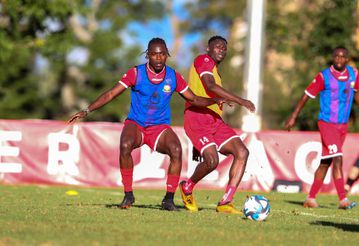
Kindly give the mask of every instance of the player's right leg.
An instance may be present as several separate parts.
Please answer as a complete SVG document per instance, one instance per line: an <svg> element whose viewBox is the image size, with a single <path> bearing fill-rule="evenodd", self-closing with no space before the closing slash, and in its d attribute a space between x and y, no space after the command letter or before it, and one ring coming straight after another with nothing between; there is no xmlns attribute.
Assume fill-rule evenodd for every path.
<svg viewBox="0 0 359 246"><path fill-rule="evenodd" d="M192 193L195 185L207 175L217 168L219 163L219 159L217 149L215 143L209 144L202 149L203 162L199 163L191 177L186 181L182 181L180 184L180 188L182 200L184 205L186 209L193 212L198 211L198 207L196 202Z"/></svg>
<svg viewBox="0 0 359 246"><path fill-rule="evenodd" d="M314 175L314 180L312 184L308 195L306 199L303 204L304 208L317 208L318 204L315 199L324 182L324 179L330 166L332 162L332 158L328 158L326 159L322 159L321 162Z"/></svg>
<svg viewBox="0 0 359 246"><path fill-rule="evenodd" d="M219 142L218 143L220 147L219 152L227 156L229 155L233 156L233 161L229 173L229 179L228 184L226 188L225 193L220 201L217 206L216 211L222 213L243 214L240 210L236 209L232 202L235 193L244 173L247 161L249 155L249 151L239 137L233 130L228 128L227 126L223 126L221 130L221 136L216 136ZM224 142L223 139L227 139Z"/></svg>
<svg viewBox="0 0 359 246"><path fill-rule="evenodd" d="M142 135L140 130L137 125L129 121L127 121L122 131L120 142L120 168L125 195L122 202L119 205L120 208L125 209L131 207L135 200L133 193L132 185L133 181L133 160L131 154L133 150L141 145Z"/></svg>

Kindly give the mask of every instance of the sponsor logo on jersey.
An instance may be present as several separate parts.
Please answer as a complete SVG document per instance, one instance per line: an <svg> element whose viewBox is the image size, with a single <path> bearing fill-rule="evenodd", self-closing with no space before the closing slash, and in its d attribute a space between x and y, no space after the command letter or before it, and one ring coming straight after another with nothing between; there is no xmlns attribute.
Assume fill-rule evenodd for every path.
<svg viewBox="0 0 359 246"><path fill-rule="evenodd" d="M353 88L354 88L355 84L355 81L351 81L350 83L350 87Z"/></svg>
<svg viewBox="0 0 359 246"><path fill-rule="evenodd" d="M171 91L171 86L167 84L165 86L164 84L163 91L164 92L166 92L167 93Z"/></svg>

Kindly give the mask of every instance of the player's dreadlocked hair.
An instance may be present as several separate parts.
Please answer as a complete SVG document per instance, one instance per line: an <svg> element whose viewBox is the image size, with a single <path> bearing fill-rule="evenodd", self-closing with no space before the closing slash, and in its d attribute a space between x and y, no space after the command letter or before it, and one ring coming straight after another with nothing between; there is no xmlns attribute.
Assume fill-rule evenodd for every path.
<svg viewBox="0 0 359 246"><path fill-rule="evenodd" d="M150 49L151 45L156 44L162 44L166 47L167 55L170 56L166 43L162 38L156 37L157 38L153 38L149 41L146 51L145 51L141 54L146 53L146 55L149 49Z"/></svg>
<svg viewBox="0 0 359 246"><path fill-rule="evenodd" d="M217 36L212 36L208 41L208 45L210 45L210 43L216 40L220 40L224 41L227 45L227 41L224 37L216 35Z"/></svg>

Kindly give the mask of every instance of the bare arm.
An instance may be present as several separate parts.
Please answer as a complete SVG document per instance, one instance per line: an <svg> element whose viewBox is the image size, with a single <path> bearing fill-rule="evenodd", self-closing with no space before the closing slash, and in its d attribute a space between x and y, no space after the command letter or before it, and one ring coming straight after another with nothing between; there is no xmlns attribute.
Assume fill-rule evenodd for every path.
<svg viewBox="0 0 359 246"><path fill-rule="evenodd" d="M200 107L205 107L214 104L218 104L220 107L224 102L225 104L225 100L218 98L206 98L195 95L189 87L186 91L181 94L180 95L190 103L195 106Z"/></svg>
<svg viewBox="0 0 359 246"><path fill-rule="evenodd" d="M356 103L359 104L359 92L355 92L354 97Z"/></svg>
<svg viewBox="0 0 359 246"><path fill-rule="evenodd" d="M223 98L229 101L234 102L242 106L246 107L249 111L254 112L255 108L254 104L250 101L237 96L226 90L222 87L217 85L213 76L214 75L208 74L204 74L201 78L204 83L206 90L212 93L213 93L219 97Z"/></svg>
<svg viewBox="0 0 359 246"><path fill-rule="evenodd" d="M294 125L295 125L296 119L298 116L300 112L306 103L308 101L309 97L308 95L304 93L298 102L295 109L291 115L288 119L285 124L285 127L289 132Z"/></svg>
<svg viewBox="0 0 359 246"><path fill-rule="evenodd" d="M121 93L127 89L121 84L119 82L117 85L101 94L93 103L91 103L87 109L82 111L78 112L72 116L71 117L68 121L68 123L71 123L77 120L77 119L84 118L88 113L93 111L103 106L108 103L121 94L123 94Z"/></svg>

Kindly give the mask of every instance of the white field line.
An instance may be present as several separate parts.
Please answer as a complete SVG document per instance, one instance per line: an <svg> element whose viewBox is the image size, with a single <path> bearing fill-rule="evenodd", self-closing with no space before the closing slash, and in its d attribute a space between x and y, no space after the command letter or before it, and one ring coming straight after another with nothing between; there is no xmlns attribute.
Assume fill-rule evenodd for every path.
<svg viewBox="0 0 359 246"><path fill-rule="evenodd" d="M357 223L359 223L359 219L354 218L350 217L337 216L323 215L313 213L303 212L296 211L295 214L297 215L308 216L316 218L322 218L335 219L339 219L351 221ZM280 213L288 214L289 215L293 215L293 213L288 211L279 210L275 210L271 209L271 212Z"/></svg>

